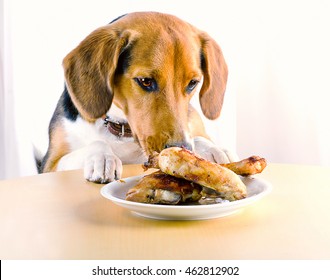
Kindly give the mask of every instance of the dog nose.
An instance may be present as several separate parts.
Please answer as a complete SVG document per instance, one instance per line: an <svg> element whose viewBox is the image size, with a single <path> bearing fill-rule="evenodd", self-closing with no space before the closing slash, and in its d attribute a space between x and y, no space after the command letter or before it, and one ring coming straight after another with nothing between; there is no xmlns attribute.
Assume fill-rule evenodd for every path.
<svg viewBox="0 0 330 280"><path fill-rule="evenodd" d="M165 144L164 148L167 149L165 148L176 147L184 148L191 151L192 151L192 145L188 142L184 141L184 142L171 143Z"/></svg>

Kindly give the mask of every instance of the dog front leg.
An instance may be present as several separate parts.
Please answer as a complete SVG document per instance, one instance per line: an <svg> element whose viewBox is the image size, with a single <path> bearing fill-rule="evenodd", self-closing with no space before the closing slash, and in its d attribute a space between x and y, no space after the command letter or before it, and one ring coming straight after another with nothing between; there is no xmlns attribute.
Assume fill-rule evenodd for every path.
<svg viewBox="0 0 330 280"><path fill-rule="evenodd" d="M86 146L76 150L62 157L59 161L57 167L57 171L64 170L80 169L83 168L84 170L84 177L89 181L97 183L107 183L121 178L122 172L122 163L120 159L115 155L109 145L102 141L96 141Z"/></svg>

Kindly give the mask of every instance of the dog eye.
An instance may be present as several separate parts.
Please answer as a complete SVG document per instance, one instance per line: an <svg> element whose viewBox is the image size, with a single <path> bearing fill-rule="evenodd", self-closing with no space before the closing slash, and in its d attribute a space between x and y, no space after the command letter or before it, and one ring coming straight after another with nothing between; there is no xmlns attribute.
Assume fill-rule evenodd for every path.
<svg viewBox="0 0 330 280"><path fill-rule="evenodd" d="M149 92L153 92L158 90L158 87L156 81L152 78L135 78L135 80L141 88Z"/></svg>
<svg viewBox="0 0 330 280"><path fill-rule="evenodd" d="M198 80L191 80L186 88L186 91L189 93L191 93L195 88L199 82Z"/></svg>

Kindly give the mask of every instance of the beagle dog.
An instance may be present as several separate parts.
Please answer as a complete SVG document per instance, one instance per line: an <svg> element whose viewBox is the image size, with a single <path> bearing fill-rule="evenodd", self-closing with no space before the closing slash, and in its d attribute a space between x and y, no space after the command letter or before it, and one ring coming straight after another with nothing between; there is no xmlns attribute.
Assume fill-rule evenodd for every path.
<svg viewBox="0 0 330 280"><path fill-rule="evenodd" d="M91 33L73 50L64 58L65 88L61 96L49 125L49 146L39 168L39 172L46 172L84 168L84 178L92 182L105 183L121 178L123 164L144 163L150 154L172 146L180 146L194 151L206 159L217 162L233 161L235 156L228 152L215 146L205 132L202 121L196 110L189 104L193 94L198 94L202 112L207 118L213 120L220 116L227 79L227 67L221 49L208 34L174 16L155 12L138 12L124 15Z"/></svg>

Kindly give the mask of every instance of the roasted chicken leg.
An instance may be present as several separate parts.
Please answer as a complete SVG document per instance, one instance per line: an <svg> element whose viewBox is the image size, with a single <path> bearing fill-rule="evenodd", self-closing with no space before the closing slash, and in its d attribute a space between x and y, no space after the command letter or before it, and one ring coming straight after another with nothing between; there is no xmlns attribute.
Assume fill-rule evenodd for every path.
<svg viewBox="0 0 330 280"><path fill-rule="evenodd" d="M126 196L126 200L130 201L153 204L177 204L189 202L196 202L200 200L202 196L202 191L203 187L199 185L189 181L171 176L160 171L150 174L145 176L132 188L127 192Z"/></svg>
<svg viewBox="0 0 330 280"><path fill-rule="evenodd" d="M182 178L200 185L214 190L219 194L221 198L232 201L244 198L247 196L246 187L237 174L225 167L215 163L210 162L194 154L190 151L183 148L175 147L171 147L161 151L157 157L157 161L154 157L154 162L150 164L150 167L157 167L163 172L178 178Z"/></svg>
<svg viewBox="0 0 330 280"><path fill-rule="evenodd" d="M218 164L229 169L237 174L237 175L246 176L257 174L262 172L267 165L267 163L265 159L258 156L252 156L250 157L237 162L233 162L224 164ZM160 154L156 153L149 157L148 162L145 163L144 166L145 169L151 168L155 168L159 169L158 158L159 160L159 155Z"/></svg>

